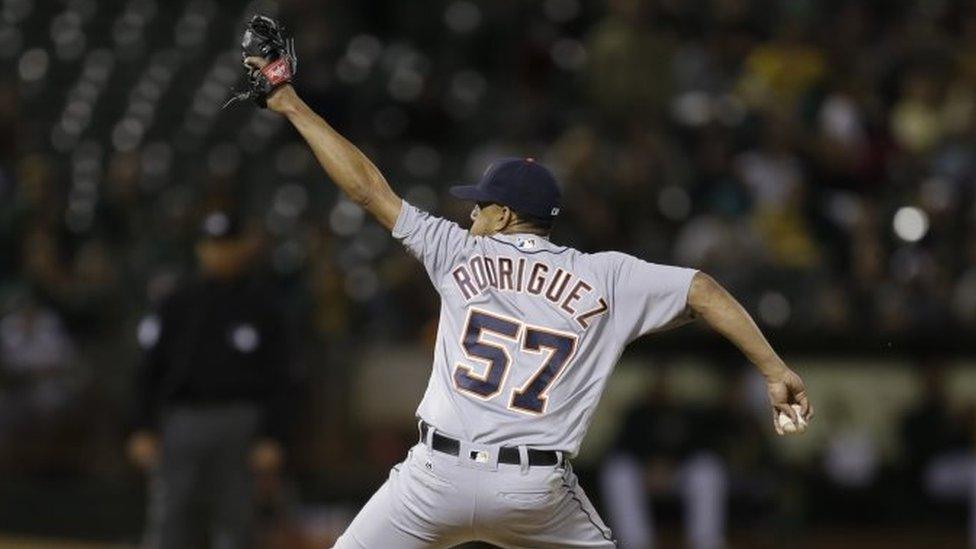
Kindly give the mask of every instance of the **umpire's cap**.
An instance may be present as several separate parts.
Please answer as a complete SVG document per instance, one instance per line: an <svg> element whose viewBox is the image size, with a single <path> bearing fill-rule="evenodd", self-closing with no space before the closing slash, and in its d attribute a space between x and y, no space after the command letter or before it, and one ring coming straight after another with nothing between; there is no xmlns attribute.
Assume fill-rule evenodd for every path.
<svg viewBox="0 0 976 549"><path fill-rule="evenodd" d="M552 173L546 168L531 158L506 158L495 162L487 169L477 184L452 187L449 192L458 199L480 202L491 202L506 206L518 213L542 220L551 221L558 215L560 208L561 192Z"/></svg>

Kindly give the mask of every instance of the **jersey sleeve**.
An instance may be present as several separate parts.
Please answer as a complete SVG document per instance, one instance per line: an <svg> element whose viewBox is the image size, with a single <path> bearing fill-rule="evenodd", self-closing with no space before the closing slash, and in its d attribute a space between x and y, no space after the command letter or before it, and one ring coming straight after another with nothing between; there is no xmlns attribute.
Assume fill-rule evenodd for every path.
<svg viewBox="0 0 976 549"><path fill-rule="evenodd" d="M400 213L392 232L393 237L402 242L409 252L422 262L429 276L436 283L452 267L454 260L459 254L470 237L468 232L453 222L433 215L403 201Z"/></svg>
<svg viewBox="0 0 976 549"><path fill-rule="evenodd" d="M692 279L697 271L693 269L650 263L625 254L614 253L616 270L614 274L613 293L613 310L611 314L620 333L626 334L627 343L649 332L657 331L681 324L691 319L687 299Z"/></svg>

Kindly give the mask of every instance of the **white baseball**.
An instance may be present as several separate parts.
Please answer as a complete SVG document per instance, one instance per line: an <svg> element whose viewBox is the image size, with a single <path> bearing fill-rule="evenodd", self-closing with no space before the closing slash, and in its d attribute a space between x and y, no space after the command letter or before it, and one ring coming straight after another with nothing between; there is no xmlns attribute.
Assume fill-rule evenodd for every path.
<svg viewBox="0 0 976 549"><path fill-rule="evenodd" d="M782 412L778 412L777 421L779 426L784 433L801 433L805 431L807 424L801 413L801 407L795 403L792 407L798 417L799 425L796 425L789 415Z"/></svg>

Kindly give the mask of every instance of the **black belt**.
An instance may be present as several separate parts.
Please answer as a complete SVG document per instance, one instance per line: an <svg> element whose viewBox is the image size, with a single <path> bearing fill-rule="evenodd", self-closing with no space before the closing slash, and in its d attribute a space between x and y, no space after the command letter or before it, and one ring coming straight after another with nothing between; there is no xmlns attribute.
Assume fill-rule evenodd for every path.
<svg viewBox="0 0 976 549"><path fill-rule="evenodd" d="M460 442L455 439L441 435L435 431L431 439L431 446L434 450L454 456L458 456L460 452ZM559 463L559 454L555 451L548 451L533 449L527 449L529 466L551 466ZM498 454L498 463L519 465L521 463L520 454L518 448L508 447L500 447ZM429 425L424 421L420 422L421 442L426 442Z"/></svg>

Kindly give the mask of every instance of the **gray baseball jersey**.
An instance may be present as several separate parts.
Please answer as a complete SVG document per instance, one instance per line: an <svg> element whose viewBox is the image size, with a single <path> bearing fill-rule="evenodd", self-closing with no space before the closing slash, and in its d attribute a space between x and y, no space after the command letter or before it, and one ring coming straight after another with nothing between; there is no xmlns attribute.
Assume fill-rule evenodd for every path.
<svg viewBox="0 0 976 549"><path fill-rule="evenodd" d="M405 202L392 233L422 262L442 301L430 383L416 414L447 435L480 444L498 444L577 453L608 378L625 346L641 335L688 320L686 298L695 270L649 263L619 252L587 253L554 244L541 237L530 234L474 236L454 223L424 212Z"/></svg>
<svg viewBox="0 0 976 549"><path fill-rule="evenodd" d="M626 344L640 335L682 321L693 270L651 264L621 253L585 254L532 235L473 236L452 222L427 214L404 202L393 233L423 264L443 300L431 378L417 414L430 425L423 441L398 465L337 542L335 548L440 548L478 539L506 548L560 549L616 547L612 535L580 487L569 461L562 460L555 466L530 466L526 449L559 450L571 456L577 453L608 376ZM457 456L432 450L434 429L459 440ZM499 456L502 447L519 447L520 464L500 463Z"/></svg>

